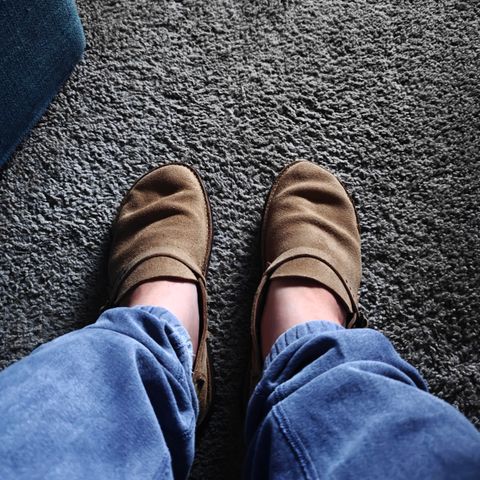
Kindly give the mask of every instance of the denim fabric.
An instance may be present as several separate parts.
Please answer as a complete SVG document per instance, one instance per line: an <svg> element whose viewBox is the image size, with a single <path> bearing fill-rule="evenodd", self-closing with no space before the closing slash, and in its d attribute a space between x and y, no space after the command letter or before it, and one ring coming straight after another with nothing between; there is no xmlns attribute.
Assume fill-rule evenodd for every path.
<svg viewBox="0 0 480 480"><path fill-rule="evenodd" d="M192 348L188 333L167 310L151 307L119 308L106 311L94 325L61 337L35 350L31 355L11 366L0 374L0 479L70 479L116 479L185 478L194 457L194 434L198 403L191 378Z"/></svg>
<svg viewBox="0 0 480 480"><path fill-rule="evenodd" d="M81 23L73 0L0 0L0 166L5 163L20 141L39 119L82 55L85 45L85 40Z"/></svg>
<svg viewBox="0 0 480 480"><path fill-rule="evenodd" d="M427 393L427 387L417 370L400 358L386 337L371 329L347 330L330 322L315 321L293 327L278 339L265 363L264 374L249 403L246 432L248 447L245 477L256 479L447 479L480 479L480 435L464 416L445 402Z"/></svg>
<svg viewBox="0 0 480 480"><path fill-rule="evenodd" d="M198 404L191 379L192 351L187 332L167 310L152 307L115 308L104 313L94 325L64 336L41 347L0 374L0 479L107 479L186 478L193 459L195 422L198 413ZM480 435L470 423L452 407L427 393L425 383L415 369L401 359L384 336L372 330L345 330L330 323L319 321L296 326L279 338L266 361L264 375L252 396L247 417L248 452L245 469L247 478L407 479L480 478Z"/></svg>

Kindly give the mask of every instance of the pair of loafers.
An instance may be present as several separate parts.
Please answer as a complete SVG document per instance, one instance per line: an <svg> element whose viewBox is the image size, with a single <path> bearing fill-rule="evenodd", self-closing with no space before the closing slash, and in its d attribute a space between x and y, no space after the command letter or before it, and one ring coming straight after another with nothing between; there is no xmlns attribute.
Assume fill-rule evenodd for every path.
<svg viewBox="0 0 480 480"><path fill-rule="evenodd" d="M198 427L204 422L213 398L211 365L207 349L208 334L206 276L213 238L212 217L207 194L201 179L193 168L180 164L169 164L155 169L139 179L125 196L113 226L113 237L109 263L109 306L119 305L124 297L141 283L160 278L178 278L196 282L199 294L200 327L198 348L193 368L192 376L199 400L200 412L197 422ZM358 310L358 292L361 274L360 237L355 207L341 183L328 171L310 162L298 161L284 168L277 178L270 192L265 208L262 227L262 259L264 272L254 299L251 327L252 349L250 385L254 386L261 376L262 364L258 331L264 298L270 279L284 277L297 277L315 280L337 295L349 313L348 327L365 326Z"/></svg>

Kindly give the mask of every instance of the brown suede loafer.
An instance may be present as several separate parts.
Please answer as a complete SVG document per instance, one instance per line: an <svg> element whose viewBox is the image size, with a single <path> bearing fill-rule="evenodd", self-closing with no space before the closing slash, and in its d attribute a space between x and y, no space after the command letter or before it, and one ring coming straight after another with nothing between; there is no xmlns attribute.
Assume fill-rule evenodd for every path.
<svg viewBox="0 0 480 480"><path fill-rule="evenodd" d="M361 258L359 225L355 208L346 190L336 177L324 169L310 162L301 161L291 164L282 170L272 187L265 206L262 227L262 260L264 272L254 299L251 324L252 352L250 380L250 390L254 387L261 375L262 367L261 351L259 341L259 321L263 308L265 294L271 279L285 277L297 277L315 280L330 290L342 301L348 313L347 327L364 327L365 323L358 310L358 292L361 275Z"/></svg>
<svg viewBox="0 0 480 480"><path fill-rule="evenodd" d="M207 350L207 298L205 277L208 266L212 241L212 218L208 198L201 179L192 168L178 164L169 164L155 169L139 179L125 196L113 226L113 238L108 267L110 287L110 306L119 305L126 294L142 283L160 278L170 277L195 281L198 287L199 297L200 326L198 347L193 368L193 379L199 400L200 410L197 425L201 424L206 417L212 398L212 380L211 367Z"/></svg>

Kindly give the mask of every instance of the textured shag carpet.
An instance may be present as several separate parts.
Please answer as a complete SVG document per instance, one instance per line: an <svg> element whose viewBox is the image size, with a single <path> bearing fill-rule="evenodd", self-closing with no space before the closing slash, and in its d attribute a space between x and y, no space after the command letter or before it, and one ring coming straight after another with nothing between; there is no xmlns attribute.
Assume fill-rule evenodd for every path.
<svg viewBox="0 0 480 480"><path fill-rule="evenodd" d="M0 174L0 296L1 368L29 353L36 345L94 321L104 296L105 260L110 224L124 192L137 177L156 165L172 161L184 161L198 168L207 184L214 212L215 240L209 277L211 337L216 371L217 399L211 423L199 446L192 478L224 479L237 477L242 453L241 411L243 374L247 365L250 304L259 274L258 236L262 205L274 176L286 163L301 158L313 160L337 173L349 187L358 205L362 229L364 269L361 300L372 326L388 335L401 354L424 374L433 393L454 404L479 426L480 392L480 216L478 210L480 198L480 5L477 1L263 0L164 0L79 0L78 7L85 27L88 45L85 57L38 126Z"/></svg>

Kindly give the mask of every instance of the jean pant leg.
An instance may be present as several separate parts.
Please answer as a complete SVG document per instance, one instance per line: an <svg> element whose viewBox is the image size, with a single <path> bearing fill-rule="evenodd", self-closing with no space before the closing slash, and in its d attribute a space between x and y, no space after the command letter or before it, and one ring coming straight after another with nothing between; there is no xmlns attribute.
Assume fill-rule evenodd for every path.
<svg viewBox="0 0 480 480"><path fill-rule="evenodd" d="M0 476L2 480L17 479L107 479L186 478L193 460L196 417L198 413L198 402L191 377L192 361L192 347L188 334L175 317L165 309L155 307L114 308L103 313L95 324L78 331L65 335L35 350L31 355L12 365L0 374Z"/></svg>
<svg viewBox="0 0 480 480"><path fill-rule="evenodd" d="M428 393L426 385L417 370L400 358L386 337L371 329L346 330L332 323L320 320L293 327L278 339L265 363L264 374L249 403L246 429L247 445L246 477L256 479L318 479L480 479L480 435L470 422L453 407Z"/></svg>

